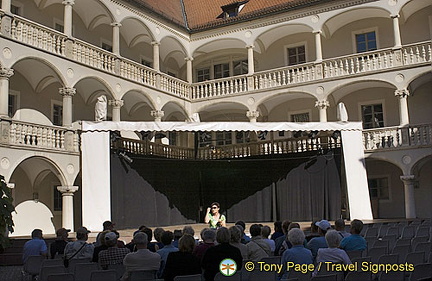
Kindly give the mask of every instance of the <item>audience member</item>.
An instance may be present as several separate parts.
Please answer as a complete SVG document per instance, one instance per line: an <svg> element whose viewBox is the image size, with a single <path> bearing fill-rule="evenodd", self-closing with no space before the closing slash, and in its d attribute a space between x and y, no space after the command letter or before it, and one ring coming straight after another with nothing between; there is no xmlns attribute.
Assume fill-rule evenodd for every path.
<svg viewBox="0 0 432 281"><path fill-rule="evenodd" d="M112 232L116 234L117 238L117 247L120 248L125 248L125 244L124 241L120 240L120 233L116 230L112 230Z"/></svg>
<svg viewBox="0 0 432 281"><path fill-rule="evenodd" d="M283 254L281 259L281 263L286 269L287 262L292 262L299 265L304 264L313 264L313 258L312 254L310 250L305 248L304 245L305 237L304 233L301 229L297 228L292 228L288 233L288 239L292 246L291 248L286 250ZM287 272L288 271L284 270L285 274L284 274L283 278L286 278Z"/></svg>
<svg viewBox="0 0 432 281"><path fill-rule="evenodd" d="M361 220L355 219L351 222L351 224L350 231L351 235L343 239L340 243L340 248L344 249L346 251L353 251L357 250L362 251L366 249L367 245L366 241L360 234L363 227L363 223Z"/></svg>
<svg viewBox="0 0 432 281"><path fill-rule="evenodd" d="M63 257L64 253L65 246L67 245L68 241L68 234L71 230L69 229L61 228L56 230L56 239L50 246L50 253L51 259L55 259L56 255Z"/></svg>
<svg viewBox="0 0 432 281"><path fill-rule="evenodd" d="M102 231L99 236L99 243L100 245L95 247L93 252L93 256L92 261L93 262L97 263L99 259L99 253L104 250L108 250L108 246L106 244L105 235L110 232L112 231L108 230L104 230L106 231Z"/></svg>
<svg viewBox="0 0 432 281"><path fill-rule="evenodd" d="M281 247L283 243L287 238L288 229L291 223L292 222L288 220L284 220L282 223L282 227L283 235L277 238L276 237L275 244L275 255L278 255Z"/></svg>
<svg viewBox="0 0 432 281"><path fill-rule="evenodd" d="M328 248L322 248L318 249L317 257L316 260L317 264L321 262L331 262L336 263L351 264L350 259L345 251L339 248L338 249L341 239L339 233L335 230L328 230L325 236L326 243L327 241Z"/></svg>
<svg viewBox="0 0 432 281"><path fill-rule="evenodd" d="M277 255L282 256L284 251L292 247L292 245L289 241L288 236L286 236L286 239L282 244ZM296 228L300 229L300 227L299 223L293 222L291 222L288 228L288 232L292 229ZM307 244L305 243L304 243L305 245ZM275 254L276 256L276 253Z"/></svg>
<svg viewBox="0 0 432 281"><path fill-rule="evenodd" d="M263 226L261 230L261 234L263 238L264 241L270 246L271 254L273 254L275 250L275 241L268 238L269 237L271 232L271 228L270 227L265 225L266 226Z"/></svg>
<svg viewBox="0 0 432 281"><path fill-rule="evenodd" d="M107 232L104 237L106 246L108 246L108 249L100 251L98 260L99 266L103 269L107 269L108 265L123 264L124 257L131 251L124 247L119 249L117 242L119 241L115 232Z"/></svg>
<svg viewBox="0 0 432 281"><path fill-rule="evenodd" d="M269 257L271 254L271 250L269 244L267 244L264 240L261 235L261 227L257 224L252 224L249 230L250 233L252 237L251 240L246 246L248 250L248 260L257 261L258 261L265 257Z"/></svg>
<svg viewBox="0 0 432 281"><path fill-rule="evenodd" d="M86 242L88 239L88 233L90 233L90 231L88 231L86 227L81 227L76 230L76 236L77 240L73 242L70 242L66 245L64 253L65 258L69 259L73 258L74 259L92 259L94 250L94 246L93 244L89 244Z"/></svg>
<svg viewBox="0 0 432 281"><path fill-rule="evenodd" d="M164 246L164 245L161 240L161 237L164 232L164 229L160 227L156 228L155 227L154 233L154 237L157 242L156 241L156 245L157 245L159 250L163 248Z"/></svg>
<svg viewBox="0 0 432 281"><path fill-rule="evenodd" d="M148 238L146 233L142 232L138 232L138 233L134 235L133 242L137 250L136 252L133 252L126 255L123 261L123 263L126 269L125 273L122 278L123 281L128 280L130 271L147 270L154 270L155 272L160 269L160 264L161 258L159 254L151 252L147 249L148 242Z"/></svg>
<svg viewBox="0 0 432 281"><path fill-rule="evenodd" d="M202 262L202 267L204 271L203 275L205 280L206 281L213 281L216 274L219 270L219 266L221 261L227 258L229 258L235 261L239 270L242 265L242 258L241 253L239 249L229 244L230 238L230 233L228 229L224 227L220 227L216 232L216 240L219 244L208 249L204 255Z"/></svg>
<svg viewBox="0 0 432 281"><path fill-rule="evenodd" d="M46 257L48 253L47 245L43 239L43 234L41 229L34 229L31 234L32 239L28 241L24 244L22 260L24 264L26 263L29 256L36 256L40 255Z"/></svg>
<svg viewBox="0 0 432 281"><path fill-rule="evenodd" d="M186 234L191 235L193 237L194 237L195 233L194 229L190 226L185 226L182 231L182 236ZM198 245L199 241L200 240L195 240L196 245Z"/></svg>
<svg viewBox="0 0 432 281"><path fill-rule="evenodd" d="M318 222L316 222L316 226L318 226L318 234L321 236L312 238L308 243L307 246L311 251L314 258L315 259L319 248L328 248L327 243L325 239L325 235L326 233L331 227L330 223L326 220L322 220Z"/></svg>
<svg viewBox="0 0 432 281"><path fill-rule="evenodd" d="M314 221L311 223L310 232L307 236L306 234L306 241L309 242L312 238L319 237L320 237L319 233L318 232L318 226L315 224L319 221Z"/></svg>
<svg viewBox="0 0 432 281"><path fill-rule="evenodd" d="M139 230L137 230L133 233L133 237L136 233L140 232L145 228L147 227L145 225L141 225L138 229Z"/></svg>
<svg viewBox="0 0 432 281"><path fill-rule="evenodd" d="M244 221L239 220L239 221L236 222L235 225L238 225L242 227L242 234L241 243L246 244L249 242L250 242L251 238L244 233L244 232L246 229L246 225Z"/></svg>
<svg viewBox="0 0 432 281"><path fill-rule="evenodd" d="M197 274L201 274L200 262L198 258L192 254L195 246L195 241L194 237L188 234L184 234L179 240L179 251L170 253L167 260L163 276L165 281L173 281L176 276L191 275Z"/></svg>
<svg viewBox="0 0 432 281"><path fill-rule="evenodd" d="M350 236L350 232L349 234L346 230L345 232L345 221L343 219L339 219L335 221L335 229L339 234L341 237L341 239L345 238L349 236Z"/></svg>
<svg viewBox="0 0 432 281"><path fill-rule="evenodd" d="M241 241L242 233L242 228L240 225L236 225L229 228L230 236L230 244L235 247L239 249L241 253L243 260L247 260L248 258L248 249L246 245L240 242Z"/></svg>
<svg viewBox="0 0 432 281"><path fill-rule="evenodd" d="M177 229L172 233L174 233L174 237L173 246L177 248L178 248L178 244L179 240L182 236L182 230Z"/></svg>
<svg viewBox="0 0 432 281"><path fill-rule="evenodd" d="M202 232L201 239L202 237L202 243L195 247L193 253L199 260L201 262L204 255L208 248L215 246L215 243L216 231L209 228L205 228Z"/></svg>
<svg viewBox="0 0 432 281"><path fill-rule="evenodd" d="M158 249L157 243L153 242L152 243L153 232L151 228L147 227L146 227L141 230L141 231L147 234L148 239L148 243L147 247L151 252L155 252L156 253Z"/></svg>
<svg viewBox="0 0 432 281"><path fill-rule="evenodd" d="M281 221L278 221L274 222L274 232L271 236L272 241L273 240L275 240L279 237L284 235L282 228L282 223Z"/></svg>
<svg viewBox="0 0 432 281"><path fill-rule="evenodd" d="M162 278L164 270L169 253L178 251L178 248L177 248L172 245L173 239L174 237L173 232L169 231L164 231L161 236L161 241L163 244L163 248L157 251L157 252L161 257L161 263L160 268L158 272L158 278Z"/></svg>
<svg viewBox="0 0 432 281"><path fill-rule="evenodd" d="M103 229L101 233L100 231L98 234L96 238L96 240L94 244L95 247L100 246L100 236L102 232L108 230L111 231L114 229L115 224L112 222L108 220L103 222Z"/></svg>

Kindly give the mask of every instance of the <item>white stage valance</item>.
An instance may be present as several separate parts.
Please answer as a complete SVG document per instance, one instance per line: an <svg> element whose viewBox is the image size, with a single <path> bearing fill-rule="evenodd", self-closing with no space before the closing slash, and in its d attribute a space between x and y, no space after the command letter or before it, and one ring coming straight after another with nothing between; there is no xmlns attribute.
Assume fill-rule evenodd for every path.
<svg viewBox="0 0 432 281"><path fill-rule="evenodd" d="M315 130L322 131L332 131L336 130L345 131L362 131L362 122L304 122L300 123L286 122L127 122L123 121L119 122L112 122L108 121L100 122L96 122L82 121L82 130L85 131L166 131L187 131L191 132L196 131L311 131Z"/></svg>

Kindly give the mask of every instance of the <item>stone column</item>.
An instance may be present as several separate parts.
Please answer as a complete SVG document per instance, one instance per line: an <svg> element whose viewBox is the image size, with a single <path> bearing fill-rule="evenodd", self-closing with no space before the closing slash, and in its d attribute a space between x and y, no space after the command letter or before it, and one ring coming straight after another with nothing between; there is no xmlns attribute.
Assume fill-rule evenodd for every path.
<svg viewBox="0 0 432 281"><path fill-rule="evenodd" d="M319 118L320 122L327 122L327 109L329 106L329 102L326 100L322 100L320 101L316 101L315 106L316 107L319 109Z"/></svg>
<svg viewBox="0 0 432 281"><path fill-rule="evenodd" d="M58 185L57 190L62 193L62 227L69 229L74 230L74 217L73 198L73 194L78 190L78 186L59 186Z"/></svg>
<svg viewBox="0 0 432 281"><path fill-rule="evenodd" d="M407 220L408 219L416 218L415 200L414 193L415 176L413 175L405 175L400 177L404 184L405 205L405 211Z"/></svg>
<svg viewBox="0 0 432 281"><path fill-rule="evenodd" d="M122 26L121 23L115 22L114 22L110 24L113 28L113 36L112 40L113 44L113 52L114 54L119 56L120 54L120 27Z"/></svg>
<svg viewBox="0 0 432 281"><path fill-rule="evenodd" d="M11 9L11 0L2 0L2 6L1 6L3 11L7 14L10 14L11 12L10 7Z"/></svg>
<svg viewBox="0 0 432 281"><path fill-rule="evenodd" d="M318 63L322 62L322 52L321 35L321 30L317 30L319 31L313 31L313 32L315 35L315 39L316 57L316 61L314 61Z"/></svg>
<svg viewBox="0 0 432 281"><path fill-rule="evenodd" d="M62 126L67 127L71 127L72 125L72 98L75 94L77 89L68 87L63 87L65 88L59 88L59 92L63 97L63 111L62 122Z"/></svg>
<svg viewBox="0 0 432 281"><path fill-rule="evenodd" d="M9 79L14 73L13 69L1 67L0 70L0 117L8 117L9 92Z"/></svg>
<svg viewBox="0 0 432 281"><path fill-rule="evenodd" d="M64 34L69 37L73 36L72 35L72 26L73 26L72 22L73 22L72 18L73 10L72 6L75 4L75 0L65 0L61 3L65 5L64 10Z"/></svg>
<svg viewBox="0 0 432 281"><path fill-rule="evenodd" d="M399 100L399 110L400 126L404 126L409 124L409 115L407 99L409 95L409 91L406 89L400 89L395 91L395 95Z"/></svg>
<svg viewBox="0 0 432 281"><path fill-rule="evenodd" d="M256 122L258 117L259 117L259 111L248 111L247 110L246 115L249 119L250 122Z"/></svg>
<svg viewBox="0 0 432 281"><path fill-rule="evenodd" d="M159 56L159 51L160 43L156 41L154 41L151 43L153 47L153 67L156 71L160 71Z"/></svg>
<svg viewBox="0 0 432 281"><path fill-rule="evenodd" d="M113 106L112 107L112 120L113 122L117 122L121 121L121 111L120 111L122 106L124 105L124 101L122 100L109 100L109 105Z"/></svg>
<svg viewBox="0 0 432 281"><path fill-rule="evenodd" d="M185 59L186 63L187 77L187 81L188 83L192 83L193 81L193 73L192 64L193 58L191 57L186 57Z"/></svg>
<svg viewBox="0 0 432 281"><path fill-rule="evenodd" d="M246 45L248 56L248 75L253 75L254 73L254 46L252 45L248 45L247 47Z"/></svg>
<svg viewBox="0 0 432 281"><path fill-rule="evenodd" d="M394 38L394 48L398 49L402 47L401 37L399 23L399 16L398 14L396 15L392 15L391 17L393 22Z"/></svg>
<svg viewBox="0 0 432 281"><path fill-rule="evenodd" d="M163 115L164 117L164 111L160 110L153 110L152 109L151 114L155 119L155 122L161 122L162 120Z"/></svg>

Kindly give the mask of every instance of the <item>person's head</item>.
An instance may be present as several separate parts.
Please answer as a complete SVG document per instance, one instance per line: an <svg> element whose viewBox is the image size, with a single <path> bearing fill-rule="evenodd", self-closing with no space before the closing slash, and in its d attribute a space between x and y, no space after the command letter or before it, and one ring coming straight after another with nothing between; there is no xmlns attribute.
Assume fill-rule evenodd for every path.
<svg viewBox="0 0 432 281"><path fill-rule="evenodd" d="M336 248L338 247L340 243L341 237L337 231L335 230L328 230L326 234L325 235L325 239L329 248Z"/></svg>
<svg viewBox="0 0 432 281"><path fill-rule="evenodd" d="M204 241L205 240L203 235L205 231L211 229L209 228L203 228L200 232L201 241L202 239Z"/></svg>
<svg viewBox="0 0 432 281"><path fill-rule="evenodd" d="M164 229L159 227L155 229L154 232L154 236L156 240L156 241L161 242L161 237L164 232Z"/></svg>
<svg viewBox="0 0 432 281"><path fill-rule="evenodd" d="M355 219L351 222L350 230L351 234L360 234L363 228L363 222L361 220Z"/></svg>
<svg viewBox="0 0 432 281"><path fill-rule="evenodd" d="M250 227L249 231L251 236L253 237L260 236L261 234L261 228L259 224L252 224Z"/></svg>
<svg viewBox="0 0 432 281"><path fill-rule="evenodd" d="M322 236L324 236L329 229L331 229L331 227L330 223L326 220L322 220L315 223L315 224L318 228L318 233Z"/></svg>
<svg viewBox="0 0 432 281"><path fill-rule="evenodd" d="M195 247L195 241L194 237L188 234L184 234L179 240L179 247L178 247L180 252L187 252L192 253Z"/></svg>
<svg viewBox="0 0 432 281"><path fill-rule="evenodd" d="M282 223L281 221L277 221L275 222L274 223L274 231L277 232L282 232Z"/></svg>
<svg viewBox="0 0 432 281"><path fill-rule="evenodd" d="M164 231L161 236L161 242L165 245L170 245L172 242L174 238L174 236L173 232L169 231Z"/></svg>
<svg viewBox="0 0 432 281"><path fill-rule="evenodd" d="M179 240L182 235L182 230L177 229L175 230L174 231L174 240Z"/></svg>
<svg viewBox="0 0 432 281"><path fill-rule="evenodd" d="M338 231L344 231L345 229L345 221L342 219L337 219L335 222L335 229Z"/></svg>
<svg viewBox="0 0 432 281"><path fill-rule="evenodd" d="M57 239L66 240L68 237L68 233L72 230L64 228L59 228L61 229L57 229L56 232Z"/></svg>
<svg viewBox="0 0 432 281"><path fill-rule="evenodd" d="M151 228L146 227L144 228L140 231L146 233L149 242L151 241L153 236L153 232Z"/></svg>
<svg viewBox="0 0 432 281"><path fill-rule="evenodd" d="M182 233L183 235L187 234L192 236L193 237L195 233L193 228L190 226L185 226L183 229Z"/></svg>
<svg viewBox="0 0 432 281"><path fill-rule="evenodd" d="M34 229L31 234L31 236L34 240L35 238L37 239L41 239L43 238L43 234L41 229Z"/></svg>
<svg viewBox="0 0 432 281"><path fill-rule="evenodd" d="M105 235L111 231L109 230L104 230L106 231L102 231L99 236L99 241L101 245L106 245Z"/></svg>
<svg viewBox="0 0 432 281"><path fill-rule="evenodd" d="M85 227L81 227L76 230L76 236L77 240L81 240L86 241L88 240L88 234L91 232Z"/></svg>
<svg viewBox="0 0 432 281"><path fill-rule="evenodd" d="M216 241L220 244L225 243L229 243L230 239L230 234L229 230L225 227L220 227L216 232Z"/></svg>
<svg viewBox="0 0 432 281"><path fill-rule="evenodd" d="M303 244L305 239L305 235L303 231L301 229L297 228L292 228L288 233L288 239L290 243L294 246Z"/></svg>
<svg viewBox="0 0 432 281"><path fill-rule="evenodd" d="M103 230L113 230L115 224L113 222L109 221L105 221L104 223L103 221Z"/></svg>
<svg viewBox="0 0 432 281"><path fill-rule="evenodd" d="M287 235L289 226L291 223L292 222L288 220L284 220L282 223L282 230L285 235L286 233Z"/></svg>
<svg viewBox="0 0 432 281"><path fill-rule="evenodd" d="M242 228L242 235L246 229L246 225L244 221L240 220L236 222L235 225L237 226L241 226Z"/></svg>
<svg viewBox="0 0 432 281"><path fill-rule="evenodd" d="M118 239L116 233L115 233L111 231L106 233L104 238L106 246L111 247L113 247L117 245L117 241Z"/></svg>
<svg viewBox="0 0 432 281"><path fill-rule="evenodd" d="M293 222L289 225L288 229L288 233L291 229L298 228L300 229L300 224L295 222Z"/></svg>
<svg viewBox="0 0 432 281"><path fill-rule="evenodd" d="M318 233L318 226L315 224L319 221L313 221L311 224L311 233Z"/></svg>
<svg viewBox="0 0 432 281"><path fill-rule="evenodd" d="M271 232L271 228L268 226L266 225L262 227L261 230L261 234L263 238L268 238Z"/></svg>
<svg viewBox="0 0 432 281"><path fill-rule="evenodd" d="M240 243L242 237L243 231L241 226L240 225L236 225L229 228L230 236L230 241L234 243Z"/></svg>
<svg viewBox="0 0 432 281"><path fill-rule="evenodd" d="M210 205L211 211L211 213L214 214L218 214L220 210L220 204L218 202L214 202Z"/></svg>
<svg viewBox="0 0 432 281"><path fill-rule="evenodd" d="M142 232L139 232L135 234L133 238L133 242L136 246L139 249L143 249L147 248L148 242L148 237L146 233Z"/></svg>
<svg viewBox="0 0 432 281"><path fill-rule="evenodd" d="M204 231L202 237L203 235L203 241L207 243L214 243L216 236L216 232L214 230L208 229Z"/></svg>

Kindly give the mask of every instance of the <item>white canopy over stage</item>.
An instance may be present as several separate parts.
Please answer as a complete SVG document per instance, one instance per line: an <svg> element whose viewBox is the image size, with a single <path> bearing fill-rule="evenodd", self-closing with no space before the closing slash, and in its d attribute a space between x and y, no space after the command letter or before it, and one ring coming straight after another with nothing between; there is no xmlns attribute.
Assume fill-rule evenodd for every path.
<svg viewBox="0 0 432 281"><path fill-rule="evenodd" d="M106 122L91 122L83 121L81 125L82 133L81 138L82 160L82 207L83 225L94 231L101 230L103 221L111 219L110 176L110 131L159 131L163 132L172 131L186 131L190 132L203 131L334 131L339 130L341 134L348 199L350 219L357 219L368 220L373 219L369 194L364 155L362 136L362 122L308 122L302 123L280 122Z"/></svg>

